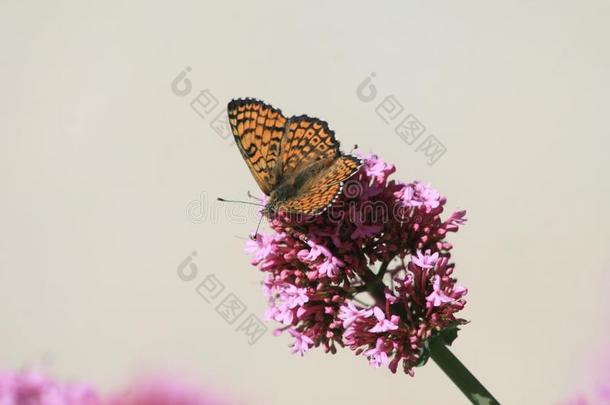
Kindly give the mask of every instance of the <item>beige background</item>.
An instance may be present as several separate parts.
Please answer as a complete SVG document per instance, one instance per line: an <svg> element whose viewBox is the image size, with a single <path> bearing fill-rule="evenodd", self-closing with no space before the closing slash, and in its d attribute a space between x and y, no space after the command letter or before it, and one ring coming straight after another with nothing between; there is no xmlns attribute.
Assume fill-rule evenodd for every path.
<svg viewBox="0 0 610 405"><path fill-rule="evenodd" d="M347 150L355 143L398 165L397 178L428 180L449 198L448 209L467 208L470 221L458 235L452 235L459 279L471 289L464 316L471 320L454 346L454 351L503 403L554 403L574 393L587 379L587 362L601 344L606 322L609 225L608 95L610 90L609 2L502 2L213 2L133 3L4 1L0 5L0 316L0 369L38 365L63 378L90 381L110 391L140 370L162 368L187 372L257 404L408 404L465 403L463 397L433 363L417 370L414 379L369 367L346 350L333 358L315 350L302 359L288 353L289 338L266 335L253 347L196 294L194 286L177 278L176 266L195 249L200 277L212 272L256 314L262 314L265 304L259 285L262 275L250 266L241 241L255 225L255 218L242 223L244 207L219 207L219 218L187 216L187 206L203 194L209 214L216 196L244 198L247 190L258 191L235 147L219 136L188 105L200 90L209 89L222 105L233 97L256 96L280 107L288 114L307 113L328 120ZM447 153L431 167L423 154L403 142L375 113L376 104L391 94L447 147ZM356 98L356 87L373 71L378 98L368 105ZM188 65L193 92L182 98L171 92L170 83Z"/></svg>

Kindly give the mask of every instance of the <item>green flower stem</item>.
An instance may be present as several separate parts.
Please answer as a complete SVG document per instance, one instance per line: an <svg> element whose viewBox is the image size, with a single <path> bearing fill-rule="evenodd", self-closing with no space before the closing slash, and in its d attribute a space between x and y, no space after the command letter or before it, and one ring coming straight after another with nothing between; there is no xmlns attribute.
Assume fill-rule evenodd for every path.
<svg viewBox="0 0 610 405"><path fill-rule="evenodd" d="M435 362L473 404L480 405L493 405L499 403L492 395L453 354L448 348L441 336L435 336L428 339L428 345L430 356ZM363 274L364 288L359 291L367 291L375 300L378 305L384 305L385 301L385 291L386 287L382 280L389 263L389 261L382 265L382 267L378 274L373 273L373 271L365 267ZM402 306L397 306L392 309L404 319L408 318L408 315Z"/></svg>
<svg viewBox="0 0 610 405"><path fill-rule="evenodd" d="M492 395L476 378L457 358L449 349L445 344L442 338L438 337L432 337L429 341L430 356L434 361L473 404L480 405L491 405L499 403Z"/></svg>

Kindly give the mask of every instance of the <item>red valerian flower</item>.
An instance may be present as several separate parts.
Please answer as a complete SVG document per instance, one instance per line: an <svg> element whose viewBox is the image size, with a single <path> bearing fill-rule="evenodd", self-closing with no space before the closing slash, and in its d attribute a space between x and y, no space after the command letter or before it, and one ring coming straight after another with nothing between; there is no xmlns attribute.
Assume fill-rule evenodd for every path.
<svg viewBox="0 0 610 405"><path fill-rule="evenodd" d="M321 347L327 352L336 353L337 346L348 348L368 358L370 364L376 367L387 366L394 373L400 363L406 373L413 375L413 368L425 362L428 356L426 342L433 336L454 331L466 321L455 316L465 305L466 288L459 286L453 276L454 264L450 262L451 244L445 240L448 232L456 232L465 221L465 211L455 212L444 220L440 218L447 200L428 184L418 182L404 183L388 179L395 171L394 165L388 164L374 155L362 156L364 163L360 171L345 184L342 194L326 212L318 216L308 217L279 212L270 221L271 235L256 234L255 240L247 242L247 251L253 255L252 263L265 273L263 289L269 303L266 318L282 323L277 332L287 331L296 339L291 351L302 355L312 347Z"/></svg>

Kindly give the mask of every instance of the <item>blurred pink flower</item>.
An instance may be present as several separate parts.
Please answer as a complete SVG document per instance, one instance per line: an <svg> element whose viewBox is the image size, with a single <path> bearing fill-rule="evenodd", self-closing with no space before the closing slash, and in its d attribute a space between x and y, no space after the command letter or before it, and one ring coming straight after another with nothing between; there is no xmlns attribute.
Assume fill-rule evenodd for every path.
<svg viewBox="0 0 610 405"><path fill-rule="evenodd" d="M82 384L68 384L60 383L43 374L36 371L24 371L20 372L8 372L0 373L0 405L228 405L234 402L222 397L211 393L196 386L183 383L171 377L162 377L143 379L132 385L120 394L102 398L91 386Z"/></svg>
<svg viewBox="0 0 610 405"><path fill-rule="evenodd" d="M20 372L10 372L0 373L0 405L101 405L101 401L96 392L90 387L86 385L76 384L61 384L54 381L43 374L35 371L24 371Z"/></svg>
<svg viewBox="0 0 610 405"><path fill-rule="evenodd" d="M606 344L599 348L592 344L593 348L591 354L595 357L588 360L586 365L588 382L585 382L586 385L579 390L579 394L567 401L562 403L562 405L610 405L610 355Z"/></svg>
<svg viewBox="0 0 610 405"><path fill-rule="evenodd" d="M363 157L363 168L345 184L341 195L325 213L314 217L291 215L280 212L270 219L271 235L257 235L256 240L247 243L247 251L253 256L252 263L265 273L263 289L269 303L267 318L281 323L276 335L287 330L296 340L291 350L302 355L312 347L320 347L327 352L336 353L337 346L350 348L357 355L365 355L375 367L386 366L394 373L401 362L405 372L412 375L414 367L425 362L427 356L426 339L454 328L466 322L454 315L464 307L467 290L458 284L453 276L454 264L450 262L452 244L444 240L449 232L456 232L465 221L465 211L456 211L446 219L441 219L446 199L428 184L418 182L404 183L389 179L396 169L373 154ZM359 298L364 294L372 296L373 302L365 305Z"/></svg>
<svg viewBox="0 0 610 405"><path fill-rule="evenodd" d="M227 405L231 402L197 386L178 381L173 377L150 377L141 380L133 384L125 391L115 396L105 403L105 405Z"/></svg>

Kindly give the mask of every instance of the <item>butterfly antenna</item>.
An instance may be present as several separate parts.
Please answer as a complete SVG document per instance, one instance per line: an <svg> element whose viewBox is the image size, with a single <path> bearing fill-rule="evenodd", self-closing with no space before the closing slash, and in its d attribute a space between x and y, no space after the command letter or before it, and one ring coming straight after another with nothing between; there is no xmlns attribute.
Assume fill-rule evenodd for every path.
<svg viewBox="0 0 610 405"><path fill-rule="evenodd" d="M217 197L217 200L223 202L235 203L239 203L253 205L261 207L265 207L264 206L263 204L246 201L234 200L228 200L223 198Z"/></svg>
<svg viewBox="0 0 610 405"><path fill-rule="evenodd" d="M358 145L356 144L355 143L351 151L350 152L351 155L357 148L358 150Z"/></svg>
<svg viewBox="0 0 610 405"><path fill-rule="evenodd" d="M236 203L240 203L252 205L260 207L265 207L265 205L263 204L245 201L235 200L228 200L217 196L217 200L223 202ZM250 235L250 239L254 240L257 238L259 229L264 215L261 215L258 222L255 232L256 233Z"/></svg>
<svg viewBox="0 0 610 405"><path fill-rule="evenodd" d="M251 233L250 238L252 240L256 240L258 235L258 233L262 220L264 216L265 215L261 215L258 222L256 229L253 235Z"/></svg>

